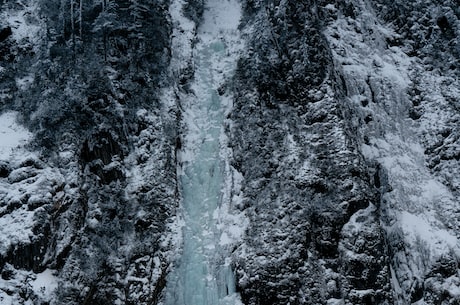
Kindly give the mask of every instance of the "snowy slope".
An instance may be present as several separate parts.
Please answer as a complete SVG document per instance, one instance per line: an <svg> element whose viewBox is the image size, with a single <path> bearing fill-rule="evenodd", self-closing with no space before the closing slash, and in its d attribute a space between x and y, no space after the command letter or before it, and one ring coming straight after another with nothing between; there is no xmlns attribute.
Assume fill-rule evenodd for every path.
<svg viewBox="0 0 460 305"><path fill-rule="evenodd" d="M45 255L46 228L42 228L38 219L46 216L46 210L42 207L48 205L57 194L56 190L62 182L63 177L59 172L47 166L38 159L36 152L28 150L26 145L30 142L32 136L31 132L17 122L17 112L5 112L0 117L0 199L1 203L0 222L0 256L9 263L2 267L2 278L0 282L0 301L4 304L17 304L24 299L15 292L17 288L24 289L37 297L35 302L49 302L54 297L53 293L57 286L56 279L53 274L53 270L48 269L44 271L41 263ZM35 252L30 245L36 243L42 248ZM28 272L19 267L23 267L35 270L37 274Z"/></svg>
<svg viewBox="0 0 460 305"><path fill-rule="evenodd" d="M380 205L382 225L386 233L392 256L392 273L394 277L392 283L396 302L402 304L418 301L418 304L430 304L436 300L436 294L443 292L450 301L458 300L459 296L456 284L458 277L456 270L449 271L449 277L444 279L432 276L437 272L438 265L458 260L460 249L458 215L458 195L427 167L426 142L429 138L423 135L427 133L427 124L442 126L449 116L455 115L456 111L447 113L438 106L426 109L421 119L414 115L413 100L421 98L412 95L419 77L424 77L425 86L431 89L437 87L438 79L430 72L421 72L424 68L419 59L407 55L404 51L404 46L389 46L387 43L401 38L391 26L384 23L377 17L371 4L364 1L357 1L353 3L356 17L352 19L340 16L326 30L327 37L330 42L335 61L343 75L347 91L347 102L354 115L359 116L354 123L362 142L361 151L366 160L378 162L383 191ZM445 104L445 98L439 96L437 103ZM337 12L335 7L331 6L330 10Z"/></svg>

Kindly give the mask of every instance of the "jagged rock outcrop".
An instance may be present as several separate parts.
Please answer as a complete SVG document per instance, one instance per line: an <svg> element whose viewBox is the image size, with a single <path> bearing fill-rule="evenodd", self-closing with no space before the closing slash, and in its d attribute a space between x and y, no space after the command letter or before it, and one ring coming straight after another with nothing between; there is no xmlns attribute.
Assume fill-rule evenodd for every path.
<svg viewBox="0 0 460 305"><path fill-rule="evenodd" d="M166 231L178 205L175 151L177 133L175 104L167 105L159 101L161 88L167 85L171 26L167 1L134 2L130 1L26 1L14 3L2 3L0 76L2 85L1 106L3 110L16 110L19 119L34 135L28 146L1 164L1 188L2 226L12 226L2 229L0 264L3 279L0 284L1 304L106 304L110 303L137 304L156 304L165 282L166 270L171 259ZM60 288L50 292L56 285Z"/></svg>
<svg viewBox="0 0 460 305"><path fill-rule="evenodd" d="M375 166L362 158L350 121L349 106L345 103L346 91L339 72L335 68L330 48L323 33L325 25L321 13L321 3L288 1L280 3L248 3L246 9L251 53L241 59L235 80L235 90L238 94L231 118L234 124L229 132L232 136L231 142L234 153L234 166L243 174L245 202L241 208L248 215L250 222L244 241L236 253L236 270L243 300L246 304L319 304L341 299L351 304L391 304L390 272L384 232L380 226L378 208L370 209L380 204L379 187L374 180ZM356 212L367 209L353 226L349 223ZM354 228L349 232L343 229L346 225Z"/></svg>
<svg viewBox="0 0 460 305"><path fill-rule="evenodd" d="M458 80L458 10L453 2L422 2L400 3L375 1L247 1L243 30L247 29L249 52L242 58L235 80L236 97L231 130L234 165L244 176L244 203L240 208L251 220L246 236L235 254L235 267L243 300L249 304L403 304L420 301L430 304L450 304L460 300L453 283L458 283L457 255L458 249L455 206L458 202L453 162L456 148L451 132L458 112L455 108ZM449 275L432 277L432 272L446 256L451 258ZM438 143L431 149L423 148L427 143ZM442 170L436 162L451 164ZM435 117L441 120L442 127L431 121ZM443 106L435 108L434 100Z"/></svg>

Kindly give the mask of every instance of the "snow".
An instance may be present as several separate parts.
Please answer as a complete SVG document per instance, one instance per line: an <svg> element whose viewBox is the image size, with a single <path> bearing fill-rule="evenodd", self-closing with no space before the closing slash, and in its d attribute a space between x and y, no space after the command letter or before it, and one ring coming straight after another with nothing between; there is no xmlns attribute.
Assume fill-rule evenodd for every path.
<svg viewBox="0 0 460 305"><path fill-rule="evenodd" d="M399 134L389 133L383 138L372 138L369 145L363 145L362 152L369 159L377 160L383 167L388 177L388 182L393 191L384 194L385 206L385 211L390 218L388 224L384 226L388 232L401 232L406 247L413 250L408 256L413 263L409 263L414 276L423 278L426 271L424 265L431 266L445 253L455 253L460 256L460 243L454 232L448 229L448 225L455 222L455 213L458 203L447 187L438 181L427 169L424 164L424 153L417 140L411 137L403 138ZM424 264L419 263L420 255L424 255ZM409 127L403 132L409 135Z"/></svg>
<svg viewBox="0 0 460 305"><path fill-rule="evenodd" d="M354 116L358 116L357 122L352 123L358 130L357 135L365 135L367 140L361 140L361 152L366 160L378 163L381 167L378 174L382 185L382 197L380 209L382 225L389 237L390 244L401 242L403 246L397 244L391 267L393 288L396 294L397 304L403 304L410 299L411 288L415 280L425 278L426 274L442 255L455 253L460 258L460 244L458 238L458 196L447 185L426 166L427 155L426 151L427 135L448 129L450 118L455 112L447 104L443 95L450 91L454 100L458 95L455 89L443 90L438 88L447 88L445 77L438 77L422 68L417 68L419 64L416 58L407 56L399 46L387 46L386 40L401 38L388 26L382 25L379 19L368 8L364 1L357 1L353 3L362 13L354 20L339 18L326 29L325 34L332 48L333 57L337 67L341 67L349 97L349 106ZM412 107L410 91L414 86L413 80L418 80L429 92L420 103L429 107L420 120L411 119L408 114ZM458 291L444 280L445 290L454 295ZM359 117L363 117L372 116L372 121L364 123ZM453 85L448 88L455 88L455 80L450 80ZM446 138L443 145L451 145ZM449 128L456 128L457 122ZM425 304L422 299L418 304ZM362 104L364 99L369 102ZM453 176L457 173L452 169Z"/></svg>
<svg viewBox="0 0 460 305"><path fill-rule="evenodd" d="M433 258L436 259L444 253L448 253L449 251L459 247L459 242L456 236L453 235L445 229L440 229L431 225L426 219L426 214L419 215L415 215L403 210L399 217L399 224L404 232L405 233L405 237L411 244L422 243L423 246L428 247Z"/></svg>
<svg viewBox="0 0 460 305"><path fill-rule="evenodd" d="M417 214L424 213L427 217L434 218L429 222L436 227L440 226L439 220L449 219L451 216L449 214L456 209L456 201L446 186L441 183L431 175L424 165L424 154L420 144L416 142L416 139L404 138L397 134L389 133L383 138L375 138L371 140L369 145L362 145L362 153L369 159L378 160L380 164L384 166L388 176L389 183L392 187L393 191L387 195L392 202L399 202L394 213L397 214L402 210ZM432 214L430 211L436 211Z"/></svg>
<svg viewBox="0 0 460 305"><path fill-rule="evenodd" d="M204 14L204 19L203 23L200 28L201 33L211 34L213 36L208 36L206 35L208 39L213 39L210 37L220 34L224 34L223 31L236 31L238 27L240 19L241 13L241 8L237 1L233 0L227 0L221 1L215 0L211 0L206 2L206 9L209 13Z"/></svg>
<svg viewBox="0 0 460 305"><path fill-rule="evenodd" d="M13 154L19 148L27 143L31 139L32 135L29 131L22 126L18 124L16 118L18 113L10 111L0 115L0 160L8 160Z"/></svg>
<svg viewBox="0 0 460 305"><path fill-rule="evenodd" d="M337 10L335 6L333 5L335 4L327 4L324 8L328 10L336 12L335 11Z"/></svg>
<svg viewBox="0 0 460 305"><path fill-rule="evenodd" d="M34 275L36 278L30 282L30 284L36 295L40 296L46 300L50 300L53 292L58 286L58 279L55 274L55 270L47 269L42 272Z"/></svg>
<svg viewBox="0 0 460 305"><path fill-rule="evenodd" d="M329 299L326 304L329 305L343 305L344 303L345 302L341 299L337 299L333 298L334 299Z"/></svg>
<svg viewBox="0 0 460 305"><path fill-rule="evenodd" d="M32 231L33 219L33 213L22 208L11 213L7 214L0 218L0 255L5 255L9 249L11 245L19 244L22 243L26 244L30 242L30 237L34 236L33 235Z"/></svg>
<svg viewBox="0 0 460 305"><path fill-rule="evenodd" d="M23 10L8 10L4 12L0 15L4 20L12 29L12 36L14 40L19 43L30 42L35 45L41 40L39 35L41 28L38 24L38 20L34 17L39 10L37 1L22 1L18 3L23 6Z"/></svg>
<svg viewBox="0 0 460 305"><path fill-rule="evenodd" d="M388 54L384 56L383 62L382 59L375 54L375 59L380 60L382 66L378 70L381 74L384 77L391 80L395 84L403 88L407 88L411 83L407 76L407 72L408 66L412 63L409 59L399 50L397 52ZM397 61L402 58L402 65ZM401 56L398 59L398 55Z"/></svg>
<svg viewBox="0 0 460 305"><path fill-rule="evenodd" d="M58 279L55 270L47 269L40 273L35 274L29 271L14 268L14 267L6 263L3 269L4 274L9 273L8 278L0 277L0 304L5 305L11 305L22 304L27 305L48 303L53 300L55 291L58 287ZM27 291L28 296L28 300L24 300L22 293L16 293L19 291Z"/></svg>
<svg viewBox="0 0 460 305"><path fill-rule="evenodd" d="M34 80L34 76L32 75L27 75L27 76L20 78L16 78L16 83L17 87L21 90L26 90Z"/></svg>
<svg viewBox="0 0 460 305"><path fill-rule="evenodd" d="M52 201L50 189L64 179L61 174L56 169L46 168L39 170L35 170L33 176L13 183L0 179L0 212L8 209L8 213L0 217L0 254L5 254L12 245L23 244L28 244L33 234L32 229L36 224L34 220L35 211L40 209L40 203L46 204ZM29 152L24 152L24 155L20 154L15 156L17 164L28 159L23 156L28 156ZM18 170L24 169L20 167ZM15 172L13 171L10 176Z"/></svg>
<svg viewBox="0 0 460 305"><path fill-rule="evenodd" d="M184 0L176 0L171 2L169 10L172 19L174 23L171 45L172 56L170 65L174 69L173 73L178 74L190 64L190 60L192 57L192 42L194 38L194 23L183 15L182 13L185 2Z"/></svg>
<svg viewBox="0 0 460 305"><path fill-rule="evenodd" d="M53 200L54 187L61 184L64 179L59 170L48 167L37 157L37 153L27 150L25 146L33 135L16 121L18 113L10 111L0 114L0 161L5 161L11 171L7 176L0 178L0 227L0 255L4 256L13 249L18 249L18 245L29 245L34 237L34 230L40 227L40 218L36 215L42 215L45 211L43 205L50 204ZM52 297L52 292L57 286L57 280L50 269L36 275L31 271L17 270L10 266L8 268L13 270L14 278L7 280L0 279L0 304L19 304L20 296L16 293L20 289L33 289L35 295L41 299L49 301ZM63 192L59 192L59 196L64 197Z"/></svg>

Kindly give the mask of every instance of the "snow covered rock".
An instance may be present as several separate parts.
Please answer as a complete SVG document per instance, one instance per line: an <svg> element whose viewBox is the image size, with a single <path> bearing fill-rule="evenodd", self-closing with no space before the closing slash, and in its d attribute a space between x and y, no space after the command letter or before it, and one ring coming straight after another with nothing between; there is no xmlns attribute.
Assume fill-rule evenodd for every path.
<svg viewBox="0 0 460 305"><path fill-rule="evenodd" d="M186 153L198 127L210 123L196 114L206 84L212 84L212 102L222 101L222 127L219 137L222 181L217 209L208 215L214 222L213 237L227 286L218 288L222 304L270 305L275 304L458 304L460 300L460 210L459 79L460 57L460 11L455 0L307 0L243 0L236 2L224 0L82 1L0 1L0 304L165 304L169 281L185 248L182 232L182 188L179 177L195 155ZM199 33L200 26L214 24L223 26L232 21L232 36L223 32ZM223 59L203 57L203 42L216 37L220 40L209 47ZM206 14L218 2L226 14ZM243 12L238 26L232 18L241 5ZM207 144L207 134L196 145ZM202 175L216 175L211 169Z"/></svg>

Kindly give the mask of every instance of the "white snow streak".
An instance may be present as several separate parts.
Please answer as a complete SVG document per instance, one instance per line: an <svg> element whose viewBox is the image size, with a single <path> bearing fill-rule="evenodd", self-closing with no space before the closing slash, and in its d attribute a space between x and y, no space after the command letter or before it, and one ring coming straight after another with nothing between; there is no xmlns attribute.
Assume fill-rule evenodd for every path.
<svg viewBox="0 0 460 305"><path fill-rule="evenodd" d="M0 115L0 160L6 160L10 158L18 149L29 141L32 135L29 131L22 126L18 124L16 120L17 114L16 112L7 112Z"/></svg>
<svg viewBox="0 0 460 305"><path fill-rule="evenodd" d="M35 279L30 282L33 289L37 295L42 296L42 298L46 300L50 300L52 293L58 286L58 280L54 273L55 271L49 269L45 269L42 273L35 274Z"/></svg>
<svg viewBox="0 0 460 305"><path fill-rule="evenodd" d="M340 17L326 31L336 65L342 69L348 93L350 107L359 115L372 117L370 122L357 122L357 129L368 137L367 143L362 145L361 150L367 160L376 160L382 167L382 173L391 188L384 193L381 210L385 218L384 225L388 235L401 237L406 250L395 254L398 268L392 268L392 281L394 290L400 295L409 292L415 278L423 279L427 271L443 254L455 253L460 258L460 244L455 229L459 225L455 217L458 212L458 201L445 185L440 182L425 165L426 157L420 139L426 124L441 124L445 119L439 116L439 112L433 111L430 119L419 122L410 119L408 114L412 103L408 99L408 91L412 85L410 76L418 64L415 59L408 56L398 47L389 47L386 42L386 38L397 39L398 35L390 28L382 25L365 1L355 1L354 5L361 8L361 14L356 20ZM458 290L445 283L451 294L455 294ZM436 85L437 79L433 79L425 82ZM327 6L330 11L335 12L336 8L332 5ZM403 304L406 300L394 300L399 304Z"/></svg>

